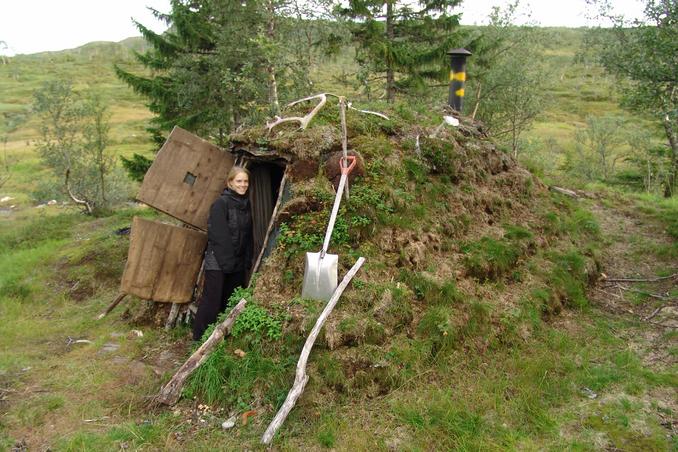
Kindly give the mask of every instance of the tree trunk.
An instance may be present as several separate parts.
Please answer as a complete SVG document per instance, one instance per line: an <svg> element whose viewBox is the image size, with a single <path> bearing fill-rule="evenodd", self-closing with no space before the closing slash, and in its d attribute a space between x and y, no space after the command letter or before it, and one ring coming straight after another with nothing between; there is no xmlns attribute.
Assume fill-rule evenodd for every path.
<svg viewBox="0 0 678 452"><path fill-rule="evenodd" d="M280 109L277 86L276 75L275 76L276 68L270 55L267 69L269 86L269 102L272 115L277 116L280 114ZM268 5L268 10L269 16L268 21L267 36L271 43L273 43L275 39L275 9L273 0L269 0Z"/></svg>
<svg viewBox="0 0 678 452"><path fill-rule="evenodd" d="M663 123L670 147L670 163L668 179L665 189L664 194L665 197L670 197L675 194L676 180L678 176L678 141L677 132L674 124L672 124L670 116L667 114L664 119Z"/></svg>
<svg viewBox="0 0 678 452"><path fill-rule="evenodd" d="M386 86L386 97L388 103L393 103L395 100L395 85L394 64L391 53L395 35L394 28L394 17L393 4L394 0L387 0L386 25L386 30L387 44L389 48L389 54L387 55Z"/></svg>

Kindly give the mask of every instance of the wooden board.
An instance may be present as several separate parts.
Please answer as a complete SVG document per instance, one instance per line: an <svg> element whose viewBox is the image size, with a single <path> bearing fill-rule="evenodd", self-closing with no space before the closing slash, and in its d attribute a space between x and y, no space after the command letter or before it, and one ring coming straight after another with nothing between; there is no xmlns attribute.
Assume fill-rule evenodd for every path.
<svg viewBox="0 0 678 452"><path fill-rule="evenodd" d="M137 199L184 222L202 230L206 230L210 206L223 190L228 172L234 163L234 157L229 153L179 127L174 128L146 174Z"/></svg>
<svg viewBox="0 0 678 452"><path fill-rule="evenodd" d="M203 232L148 220L134 216L132 225L128 257L121 283L121 292L134 295L143 299L161 302L184 303L190 302L202 260L207 241L207 235Z"/></svg>

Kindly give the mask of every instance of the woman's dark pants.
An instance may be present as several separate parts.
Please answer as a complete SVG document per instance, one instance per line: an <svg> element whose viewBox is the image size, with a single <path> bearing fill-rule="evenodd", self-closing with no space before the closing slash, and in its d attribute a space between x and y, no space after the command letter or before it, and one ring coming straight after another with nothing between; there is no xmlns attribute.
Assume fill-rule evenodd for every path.
<svg viewBox="0 0 678 452"><path fill-rule="evenodd" d="M225 310L227 306L227 301L237 287L245 285L245 271L226 274L217 270L205 270L204 283L203 291L194 322L193 327L193 340L200 340L204 332L210 324L215 322L219 314Z"/></svg>

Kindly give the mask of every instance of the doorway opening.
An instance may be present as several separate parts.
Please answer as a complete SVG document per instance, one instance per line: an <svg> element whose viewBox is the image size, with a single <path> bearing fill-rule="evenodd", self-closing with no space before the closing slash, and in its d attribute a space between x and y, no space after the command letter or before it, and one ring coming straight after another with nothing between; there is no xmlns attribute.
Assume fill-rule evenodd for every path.
<svg viewBox="0 0 678 452"><path fill-rule="evenodd" d="M252 208L254 253L255 262L252 271L257 270L261 260L271 252L274 221L273 215L276 205L281 197L281 191L285 189L283 182L287 161L260 161L251 159L246 162L246 167L251 172L250 189L250 200Z"/></svg>

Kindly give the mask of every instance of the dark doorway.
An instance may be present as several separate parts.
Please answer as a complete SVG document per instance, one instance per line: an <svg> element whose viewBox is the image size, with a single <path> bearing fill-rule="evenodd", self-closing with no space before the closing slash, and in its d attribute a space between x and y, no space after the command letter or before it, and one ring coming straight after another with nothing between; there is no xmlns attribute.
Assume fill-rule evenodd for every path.
<svg viewBox="0 0 678 452"><path fill-rule="evenodd" d="M251 174L250 189L250 199L252 207L254 246L254 255L255 259L260 255L261 249L265 246L266 234L269 228L273 211L277 201L285 168L284 164L280 164L250 160L247 167Z"/></svg>

